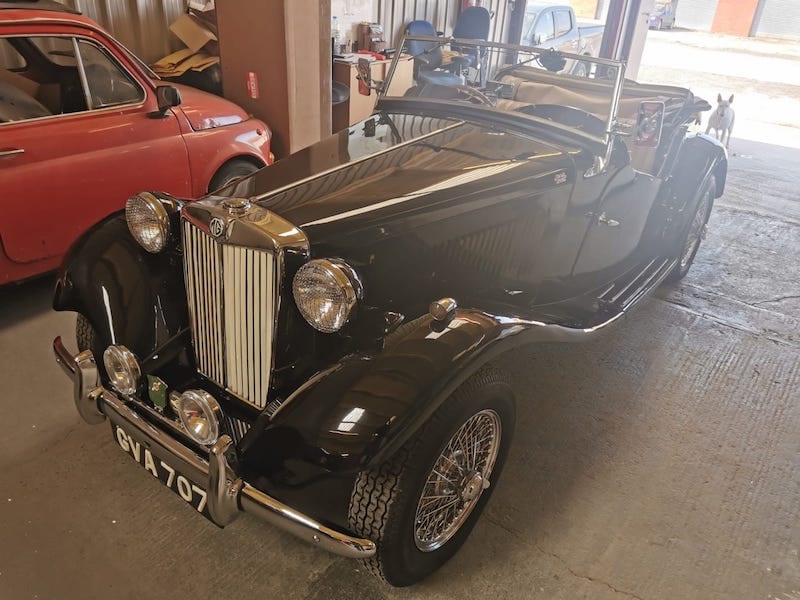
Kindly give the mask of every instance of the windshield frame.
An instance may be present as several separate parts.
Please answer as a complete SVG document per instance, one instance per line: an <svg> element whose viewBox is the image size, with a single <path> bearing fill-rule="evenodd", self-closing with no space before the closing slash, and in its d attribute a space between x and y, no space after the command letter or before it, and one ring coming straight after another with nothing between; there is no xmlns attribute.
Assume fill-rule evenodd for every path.
<svg viewBox="0 0 800 600"><path fill-rule="evenodd" d="M522 52L536 58L552 51L544 48L524 45L500 43L481 40L460 39L451 37L417 36L404 35L393 58L386 76L378 91L378 103L384 98L419 102L427 100L423 98L413 98L393 96L388 96L387 92L401 58L408 60L408 56L401 53L408 41L414 41L434 43L443 46L453 44L457 46L471 46L509 52ZM559 52L562 57L568 60L577 60L601 67L609 67L615 70L614 80L608 79L611 89L608 117L605 121L605 133L601 141L606 145L607 153L606 159L610 155L613 138L617 129L617 120L620 100L625 77L625 63L613 60L563 52ZM502 109L492 108L501 114L509 112ZM462 102L448 101L462 106Z"/></svg>

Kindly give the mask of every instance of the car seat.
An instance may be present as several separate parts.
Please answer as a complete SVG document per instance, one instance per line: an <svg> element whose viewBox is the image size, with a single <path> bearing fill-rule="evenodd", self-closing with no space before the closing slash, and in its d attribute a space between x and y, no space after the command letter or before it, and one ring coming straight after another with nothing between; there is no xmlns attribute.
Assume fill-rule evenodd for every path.
<svg viewBox="0 0 800 600"><path fill-rule="evenodd" d="M463 83L461 76L451 71L442 69L442 50L441 43L410 40L406 42L406 50L414 59L415 79L419 85L431 84L438 85L454 85ZM434 27L430 22L422 20L410 21L406 28L406 34L410 36L421 36L436 37L436 32Z"/></svg>
<svg viewBox="0 0 800 600"><path fill-rule="evenodd" d="M9 122L43 117L53 115L50 111L33 97L9 83L0 80L0 122Z"/></svg>
<svg viewBox="0 0 800 600"><path fill-rule="evenodd" d="M481 40L486 41L489 35L491 16L488 10L482 7L473 6L464 9L459 16L452 36L459 39ZM474 47L463 48L455 46L452 49L469 58L467 66L474 67L478 67L479 61L479 55L478 50ZM485 48L480 48L480 57L482 58L485 54Z"/></svg>

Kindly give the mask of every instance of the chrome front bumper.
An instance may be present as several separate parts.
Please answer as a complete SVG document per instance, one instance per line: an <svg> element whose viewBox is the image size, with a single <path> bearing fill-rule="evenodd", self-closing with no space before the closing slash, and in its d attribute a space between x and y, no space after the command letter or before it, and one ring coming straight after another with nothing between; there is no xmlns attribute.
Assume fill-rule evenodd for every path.
<svg viewBox="0 0 800 600"><path fill-rule="evenodd" d="M122 426L156 454L172 461L185 475L199 484L205 484L208 498L208 512L212 520L220 526L228 525L242 512L250 513L302 539L336 554L352 558L369 558L375 554L376 548L372 541L355 537L328 527L297 511L248 484L234 473L225 456L227 450L234 444L229 436L224 435L210 448L207 460L146 420L115 394L101 386L95 361L90 351L85 351L73 357L65 348L59 336L52 342L56 360L74 383L74 399L79 413L86 422L97 425L107 418L114 424Z"/></svg>

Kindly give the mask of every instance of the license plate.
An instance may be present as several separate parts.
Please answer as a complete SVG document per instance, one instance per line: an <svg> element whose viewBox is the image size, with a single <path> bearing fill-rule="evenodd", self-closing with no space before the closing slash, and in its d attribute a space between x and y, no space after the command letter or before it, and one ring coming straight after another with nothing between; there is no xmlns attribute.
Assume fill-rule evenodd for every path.
<svg viewBox="0 0 800 600"><path fill-rule="evenodd" d="M207 495L206 491L181 473L166 461L161 459L154 454L140 442L136 440L118 425L112 424L112 430L114 438L117 444L146 470L163 484L179 496L196 510L210 519L207 509Z"/></svg>

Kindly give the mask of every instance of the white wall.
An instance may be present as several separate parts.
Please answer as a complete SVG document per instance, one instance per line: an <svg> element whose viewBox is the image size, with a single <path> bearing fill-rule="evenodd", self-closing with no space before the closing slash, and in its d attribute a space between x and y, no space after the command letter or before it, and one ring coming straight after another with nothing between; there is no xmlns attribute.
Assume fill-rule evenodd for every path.
<svg viewBox="0 0 800 600"><path fill-rule="evenodd" d="M361 21L373 22L377 21L377 15L378 11L377 0L331 0L331 17L335 16L338 18L339 28L342 34L343 40L350 34L351 40L357 40L356 27Z"/></svg>

